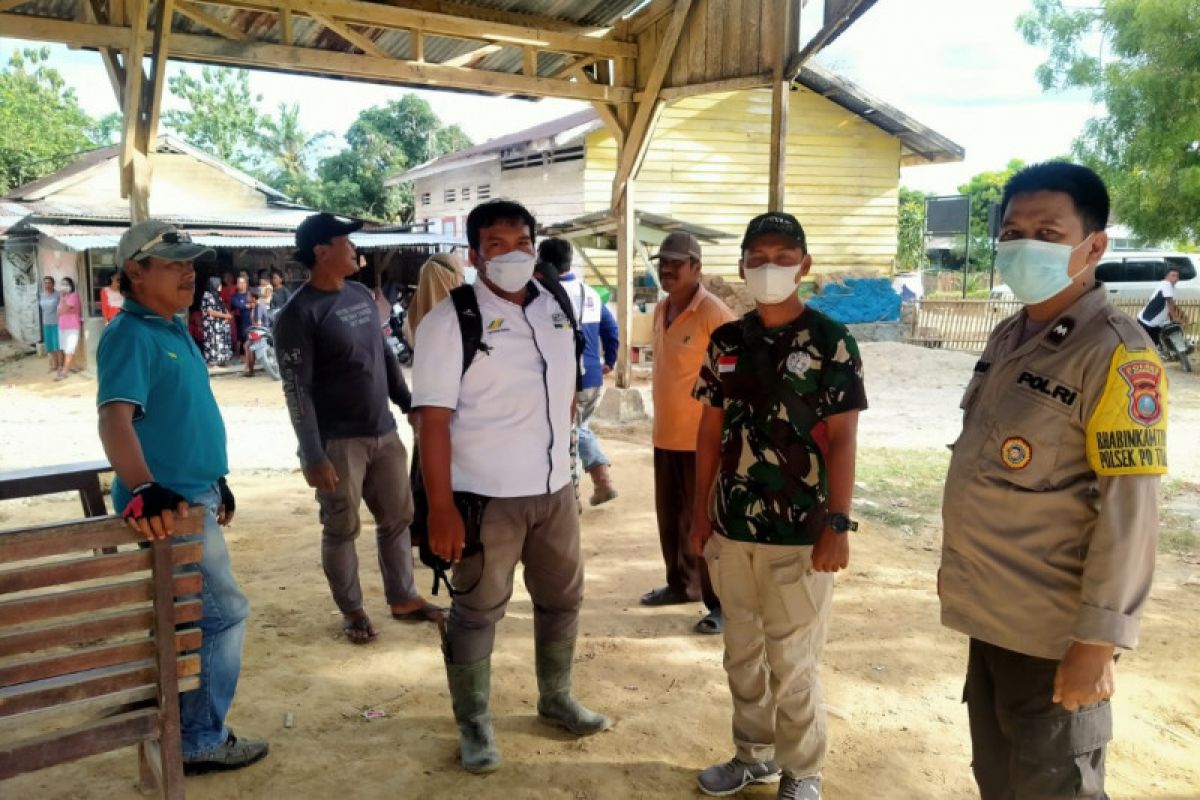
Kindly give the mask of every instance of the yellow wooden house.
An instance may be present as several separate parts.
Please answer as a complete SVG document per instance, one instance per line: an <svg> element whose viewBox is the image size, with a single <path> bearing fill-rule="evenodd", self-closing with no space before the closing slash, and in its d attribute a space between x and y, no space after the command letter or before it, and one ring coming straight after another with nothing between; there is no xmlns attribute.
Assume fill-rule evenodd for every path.
<svg viewBox="0 0 1200 800"><path fill-rule="evenodd" d="M896 249L900 167L963 160L963 148L820 66L804 66L792 85L788 145L786 210L796 215L805 226L817 271L864 270L891 273ZM735 277L740 235L750 218L766 210L771 109L769 90L761 89L693 96L665 104L638 177L634 196L636 209L733 234L731 238L705 248L705 272ZM413 182L416 219L439 231L461 235L467 213L480 201L504 196L524 203L544 225L608 209L617 153L616 142L592 111L587 110L447 155L393 177L391 183ZM594 258L606 274L613 270L613 258Z"/></svg>

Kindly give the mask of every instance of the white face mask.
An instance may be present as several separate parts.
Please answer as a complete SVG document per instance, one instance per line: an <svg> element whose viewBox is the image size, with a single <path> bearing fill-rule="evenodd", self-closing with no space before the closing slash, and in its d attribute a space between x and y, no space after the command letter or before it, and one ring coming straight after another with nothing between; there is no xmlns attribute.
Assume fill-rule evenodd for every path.
<svg viewBox="0 0 1200 800"><path fill-rule="evenodd" d="M1024 304L1036 304L1046 301L1066 289L1083 269L1073 274L1068 272L1070 259L1075 251L1087 244L1092 239L1093 233L1075 246L1028 239L1004 241L997 244L995 264L997 271L1016 299Z"/></svg>
<svg viewBox="0 0 1200 800"><path fill-rule="evenodd" d="M763 305L774 305L785 301L797 291L796 277L801 269L801 265L785 266L770 263L766 263L754 268L745 268L745 279L748 290L756 302Z"/></svg>
<svg viewBox="0 0 1200 800"><path fill-rule="evenodd" d="M476 281L477 273L476 268L467 265L464 269L464 282L467 284L472 284Z"/></svg>
<svg viewBox="0 0 1200 800"><path fill-rule="evenodd" d="M534 256L522 250L514 250L492 259L486 261L485 277L503 291L513 293L520 291L531 280L536 261Z"/></svg>

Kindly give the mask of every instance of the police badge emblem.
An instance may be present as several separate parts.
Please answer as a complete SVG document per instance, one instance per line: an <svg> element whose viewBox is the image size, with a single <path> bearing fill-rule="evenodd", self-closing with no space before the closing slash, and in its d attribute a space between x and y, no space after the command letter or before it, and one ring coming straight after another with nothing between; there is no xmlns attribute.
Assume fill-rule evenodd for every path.
<svg viewBox="0 0 1200 800"><path fill-rule="evenodd" d="M1162 366L1150 360L1137 360L1121 365L1117 370L1129 387L1129 401L1128 412L1131 419L1140 426L1149 427L1155 424L1162 417L1162 405L1160 400L1159 385L1162 373Z"/></svg>
<svg viewBox="0 0 1200 800"><path fill-rule="evenodd" d="M786 366L789 371L798 376L801 376L812 368L813 358L808 352L798 351L790 354L787 359Z"/></svg>
<svg viewBox="0 0 1200 800"><path fill-rule="evenodd" d="M1012 470L1020 470L1028 466L1032 459L1032 447L1026 439L1019 437L1006 437L1001 448L1001 459L1005 467Z"/></svg>

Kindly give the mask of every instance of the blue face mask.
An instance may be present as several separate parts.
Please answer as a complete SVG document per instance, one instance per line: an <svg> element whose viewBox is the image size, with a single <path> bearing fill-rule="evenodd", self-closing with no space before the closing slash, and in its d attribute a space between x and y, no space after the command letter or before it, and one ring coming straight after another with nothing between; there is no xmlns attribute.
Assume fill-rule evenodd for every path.
<svg viewBox="0 0 1200 800"><path fill-rule="evenodd" d="M1031 239L1020 239L997 243L995 264L1002 280L1012 291L1015 298L1023 304L1030 305L1041 303L1053 297L1068 287L1076 275L1068 272L1070 259L1074 251L1087 244L1094 233L1074 247Z"/></svg>

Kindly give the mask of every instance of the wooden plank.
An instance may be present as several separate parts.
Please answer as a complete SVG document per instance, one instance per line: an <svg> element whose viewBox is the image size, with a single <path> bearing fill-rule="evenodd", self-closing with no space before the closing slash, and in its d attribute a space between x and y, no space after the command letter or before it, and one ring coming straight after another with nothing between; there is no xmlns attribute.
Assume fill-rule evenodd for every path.
<svg viewBox="0 0 1200 800"><path fill-rule="evenodd" d="M16 743L0 745L0 780L65 763L133 744L156 735L158 710L152 708L133 711L109 718L91 722L66 732L51 733Z"/></svg>
<svg viewBox="0 0 1200 800"><path fill-rule="evenodd" d="M702 76L692 78L695 83L706 82L724 77L723 60L727 42L732 34L729 22L736 20L736 9L730 7L729 0L706 0L706 11L702 29L705 46L704 67Z"/></svg>
<svg viewBox="0 0 1200 800"><path fill-rule="evenodd" d="M291 9L287 7L283 7L280 11L280 18L279 22L280 28L280 41L282 45L289 46L293 45L295 40L294 38L293 15Z"/></svg>
<svg viewBox="0 0 1200 800"><path fill-rule="evenodd" d="M352 46L369 55L379 58L392 58L392 56L380 47L368 36L331 17L309 12L309 16L316 22L336 34Z"/></svg>
<svg viewBox="0 0 1200 800"><path fill-rule="evenodd" d="M168 797L183 798L183 783L179 694L178 648L174 646L173 638L176 624L173 613L172 563L171 550L167 542L161 540L153 543L155 586L155 635L158 701L160 712L160 763L164 794Z"/></svg>
<svg viewBox="0 0 1200 800"><path fill-rule="evenodd" d="M617 289L616 298L620 348L616 370L616 385L623 390L631 387L631 363L630 354L633 286L632 279L633 260L636 239L635 198L635 180L631 178L626 181L615 209L617 216Z"/></svg>
<svg viewBox="0 0 1200 800"><path fill-rule="evenodd" d="M213 16L189 0L176 0L175 5L176 12L183 16L225 38L237 41L248 41L252 38L244 31Z"/></svg>
<svg viewBox="0 0 1200 800"><path fill-rule="evenodd" d="M459 55L455 56L438 63L444 66L460 67L464 67L473 65L487 56L504 49L502 46L494 44L488 44Z"/></svg>
<svg viewBox="0 0 1200 800"><path fill-rule="evenodd" d="M0 571L0 594L31 590L148 570L152 567L152 554L148 548L130 552L100 555ZM171 550L175 565L200 562L204 548L201 542L177 543Z"/></svg>
<svg viewBox="0 0 1200 800"><path fill-rule="evenodd" d="M118 107L123 107L125 76L124 69L120 60L120 52L114 48L104 48L99 51L116 100ZM107 25L110 21L110 16L103 6L101 0L87 0L81 4L81 9L85 22L102 23Z"/></svg>
<svg viewBox="0 0 1200 800"><path fill-rule="evenodd" d="M753 76L754 69L748 74L744 69L741 61L742 45L742 22L745 13L744 0L727 0L725 16L715 29L721 32L721 44L720 49L721 61L718 70L721 78ZM717 79L714 74L709 80Z"/></svg>
<svg viewBox="0 0 1200 800"><path fill-rule="evenodd" d="M425 36L420 30L409 31L410 41L411 58L419 63L425 62Z"/></svg>
<svg viewBox="0 0 1200 800"><path fill-rule="evenodd" d="M112 467L107 460L93 461L5 471L0 473L0 500L25 498L54 493L79 490L90 485L90 481L100 474L112 472Z"/></svg>
<svg viewBox="0 0 1200 800"><path fill-rule="evenodd" d="M30 0L0 0L0 12L4 12L23 4Z"/></svg>
<svg viewBox="0 0 1200 800"><path fill-rule="evenodd" d="M633 120L629 126L614 182L612 205L614 209L629 177L636 175L634 168L644 157L646 147L650 140L652 118L661 110L661 102L657 99L692 6L692 0L677 0L667 31L644 90L648 99L639 104Z"/></svg>
<svg viewBox="0 0 1200 800"><path fill-rule="evenodd" d="M154 612L152 606L116 612L46 627L40 627L0 634L0 657L8 657L59 646L72 646L120 635L142 631L149 632L153 628ZM174 603L175 622L182 624L200 621L203 613L203 603L198 599Z"/></svg>
<svg viewBox="0 0 1200 800"><path fill-rule="evenodd" d="M143 80L141 64L147 45L148 0L128 0L126 8L129 14L130 28L121 30L126 31L124 62L126 66L125 104L123 110L124 124L122 129L120 166L121 170L121 193L123 198L130 198L132 204L136 202L133 193L133 189L138 127L140 120ZM148 208L141 209L131 205L133 223L140 222L148 216Z"/></svg>
<svg viewBox="0 0 1200 800"><path fill-rule="evenodd" d="M743 67L749 74L759 74L770 71L770 65L763 57L764 49L763 45L762 28L763 0L743 0L742 34L740 50L741 54L740 60Z"/></svg>
<svg viewBox="0 0 1200 800"><path fill-rule="evenodd" d="M780 80L772 86L772 105L770 151L770 165L768 171L769 182L768 189L768 210L783 211L786 198L787 178L787 150L788 120L790 105L790 81Z"/></svg>
<svg viewBox="0 0 1200 800"><path fill-rule="evenodd" d="M109 546L145 542L144 536L132 530L120 517L107 516L69 522L48 524L18 529L0 531L0 563L4 563L43 558ZM190 508L188 517L175 519L175 536L198 534L203 531L205 507L197 505Z"/></svg>
<svg viewBox="0 0 1200 800"><path fill-rule="evenodd" d="M523 49L523 74L529 77L536 77L538 73L537 49L531 46L525 46Z"/></svg>
<svg viewBox="0 0 1200 800"><path fill-rule="evenodd" d="M638 36L661 20L665 16L670 13L674 6L674 0L654 0L628 20L631 35Z"/></svg>
<svg viewBox="0 0 1200 800"><path fill-rule="evenodd" d="M438 64L375 58L367 55L315 50L260 42L251 44L230 41L210 36L175 34L172 39L172 57L203 63L274 69L296 74L335 75L389 85L421 85L488 93L502 93L616 103L629 103L633 93L629 87L578 83L541 77L532 79L522 75L448 67ZM0 13L0 36L33 41L57 42L79 47L104 47L125 41L129 29Z"/></svg>
<svg viewBox="0 0 1200 800"><path fill-rule="evenodd" d="M7 717L0 717L0 735L9 740L15 740L31 728L47 729L51 727L72 724L82 717L93 717L131 706L148 706L153 704L157 696L156 686L150 684L143 686L64 704L58 706ZM200 678L193 676L179 680L180 693L198 689Z"/></svg>
<svg viewBox="0 0 1200 800"><path fill-rule="evenodd" d="M142 640L106 644L76 650L66 654L29 658L0 665L0 686L10 686L129 663L139 662L156 656L157 641L148 637ZM202 639L201 632L197 627L176 632L170 637L173 641L174 654L199 649Z"/></svg>
<svg viewBox="0 0 1200 800"><path fill-rule="evenodd" d="M659 99L670 102L701 95L729 92L760 88L768 86L771 80L771 73L764 73L745 77L724 79L710 82L662 89L659 93ZM637 94L634 100L639 102L644 98L644 94Z"/></svg>
<svg viewBox="0 0 1200 800"><path fill-rule="evenodd" d="M23 624L152 600L154 596L153 580L149 578L42 595L36 597L0 602L0 626ZM197 571L175 576L174 589L176 596L198 594L202 587L202 577Z"/></svg>
<svg viewBox="0 0 1200 800"><path fill-rule="evenodd" d="M112 693L155 684L158 668L151 659L137 664L128 664L117 667L98 669L91 673L70 675L13 687L0 687L0 717L9 717L103 696ZM197 653L178 657L178 674L182 676L199 675L200 657Z"/></svg>

